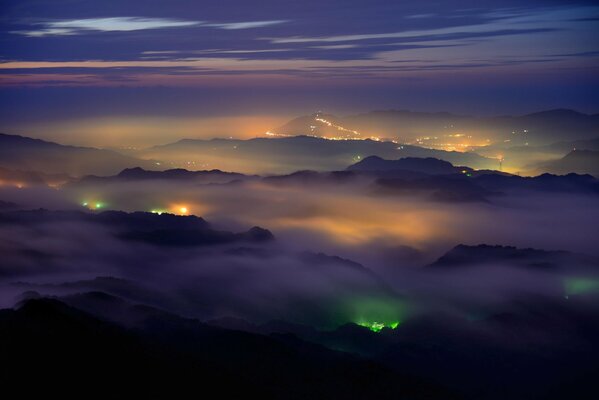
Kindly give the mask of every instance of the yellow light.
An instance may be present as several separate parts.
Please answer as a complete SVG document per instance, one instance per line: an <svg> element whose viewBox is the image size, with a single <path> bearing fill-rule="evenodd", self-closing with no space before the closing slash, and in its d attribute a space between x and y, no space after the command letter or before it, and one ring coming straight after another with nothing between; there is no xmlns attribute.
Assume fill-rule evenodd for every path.
<svg viewBox="0 0 599 400"><path fill-rule="evenodd" d="M181 207L179 210L182 214L186 214L188 211L189 210L185 207Z"/></svg>

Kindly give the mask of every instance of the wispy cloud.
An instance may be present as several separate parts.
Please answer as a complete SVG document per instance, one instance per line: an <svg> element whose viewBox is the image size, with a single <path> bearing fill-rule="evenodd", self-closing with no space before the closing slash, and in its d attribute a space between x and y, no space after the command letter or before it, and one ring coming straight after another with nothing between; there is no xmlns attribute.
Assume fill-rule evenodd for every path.
<svg viewBox="0 0 599 400"><path fill-rule="evenodd" d="M15 33L33 37L79 34L88 31L99 31L103 32L124 31L131 31L166 28L196 26L203 23L200 21L191 21L160 18L124 17L112 17L110 18L97 18L70 20L51 21L41 22L36 24L44 27L40 29L27 31L15 31Z"/></svg>
<svg viewBox="0 0 599 400"><path fill-rule="evenodd" d="M494 35L502 35L514 33L518 33L539 32L539 29L504 29L498 30L494 26L480 25L469 27L457 27L427 30L368 34L356 34L321 37L295 37L273 38L265 38L275 44L306 43L333 43L353 41L375 40L384 39L404 39L415 40L419 38L424 38L428 40L432 37L449 36L454 37L457 35L464 36L485 34ZM550 30L550 28L545 28L544 31Z"/></svg>
<svg viewBox="0 0 599 400"><path fill-rule="evenodd" d="M302 36L272 37L262 38L274 44L330 43L337 43L363 41L382 41L392 39L402 39L415 40L422 38L427 40L433 37L441 37L445 36L453 38L459 35L463 37L484 35L497 36L515 33L523 33L546 32L559 29L572 29L571 21L576 18L587 17L597 12L598 7L575 7L567 9L523 10L503 10L488 12L480 15L480 19L469 24L428 29L404 30L392 32L380 32L353 34L344 34L324 36Z"/></svg>
<svg viewBox="0 0 599 400"><path fill-rule="evenodd" d="M143 51L142 54L147 55L161 55L184 54L234 54L257 53L271 53L292 51L294 49L286 48L278 48L274 49L215 49L193 50L170 50L148 51Z"/></svg>
<svg viewBox="0 0 599 400"><path fill-rule="evenodd" d="M203 21L196 21L175 19L159 18L129 17L112 17L108 18L94 18L70 20L48 21L35 23L34 25L42 27L38 29L13 31L13 33L31 37L57 36L81 34L88 32L123 32L154 29L190 27L198 26L230 30L250 29L264 27L283 23L287 20L255 21L234 22L226 23L210 23Z"/></svg>
<svg viewBox="0 0 599 400"><path fill-rule="evenodd" d="M221 23L216 23L204 24L204 26L213 27L229 30L249 29L254 28L258 28L289 22L286 20L272 20L268 21L255 21L243 22Z"/></svg>
<svg viewBox="0 0 599 400"><path fill-rule="evenodd" d="M315 46L311 46L312 48L328 50L343 49L347 49L359 47L357 45L353 44L341 44L339 45L327 45Z"/></svg>

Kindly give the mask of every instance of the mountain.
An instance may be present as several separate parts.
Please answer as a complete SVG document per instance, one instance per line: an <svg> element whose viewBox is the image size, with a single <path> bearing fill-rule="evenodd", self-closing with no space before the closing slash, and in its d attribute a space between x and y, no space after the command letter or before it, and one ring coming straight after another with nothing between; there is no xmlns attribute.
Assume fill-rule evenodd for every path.
<svg viewBox="0 0 599 400"><path fill-rule="evenodd" d="M472 172L472 168L462 167L455 167L449 162L433 158L422 158L408 157L395 160L386 160L376 156L370 156L348 167L347 170L352 171L408 171L419 172L432 175L453 174L465 171Z"/></svg>
<svg viewBox="0 0 599 400"><path fill-rule="evenodd" d="M204 219L194 216L181 216L164 213L159 214L143 212L128 213L119 211L107 211L99 213L88 213L80 211L64 211L30 210L28 211L12 211L0 213L0 224L15 225L33 225L52 222L83 222L101 225L114 229L117 236L124 240L148 243L154 245L187 247L237 243L238 242L265 242L275 238L270 231L259 227L253 227L245 232L237 233L212 229Z"/></svg>
<svg viewBox="0 0 599 400"><path fill-rule="evenodd" d="M165 160L173 165L180 165L186 168L207 169L217 168L222 170L261 174L276 173L288 173L306 169L320 171L341 170L369 156L374 155L388 159L396 159L400 157L432 157L450 162L455 165L466 165L473 168L486 169L496 167L497 161L469 152L446 151L406 145L399 145L390 141L364 140L330 140L308 136L295 136L293 137L267 138L256 138L247 140L225 139L199 140L185 139L178 142L142 150L137 153L139 157Z"/></svg>
<svg viewBox="0 0 599 400"><path fill-rule="evenodd" d="M599 179L592 176L575 174L561 175L544 174L532 177L523 177L493 170L473 170L468 167L456 167L445 161L432 158L407 158L396 160L386 160L376 156L366 158L342 171L319 171L302 170L290 174L266 176L248 175L217 170L205 171L191 171L180 169L161 171L147 171L140 168L126 169L116 175L107 177L87 176L73 182L73 186L98 184L116 182L128 182L150 180L158 180L207 184L240 184L246 181L258 181L275 186L302 186L307 188L321 186L353 185L364 190L374 190L376 194L393 195L427 193L431 194L433 200L448 202L475 201L487 201L490 196L512 191L568 192L572 193L599 194Z"/></svg>
<svg viewBox="0 0 599 400"><path fill-rule="evenodd" d="M414 315L402 322L394 329L384 328L377 333L354 324L344 325L334 330L325 331L283 321L272 321L258 325L242 320L230 318L208 321L209 324L247 332L275 335L292 334L305 341L359 355L382 363L398 371L408 370L417 377L449 387L465 399L524 399L531 398L560 399L575 394L576 399L594 399L594 391L599 323L596 304L588 306L598 298L590 293L564 296L560 285L556 285L555 296L525 296L503 302L478 315L461 315L447 311ZM511 385L504 385L507 378Z"/></svg>
<svg viewBox="0 0 599 400"><path fill-rule="evenodd" d="M517 248L512 246L490 245L482 244L474 246L461 244L456 246L429 266L433 268L446 268L450 267L455 268L489 264L549 268L560 266L566 266L573 270L575 265L583 263L590 263L596 266L599 265L596 260L565 251L551 251L529 248Z"/></svg>
<svg viewBox="0 0 599 400"><path fill-rule="evenodd" d="M207 171L191 171L184 169L170 169L162 171L151 171L138 167L125 169L113 176L100 176L91 175L85 176L78 180L76 184L97 184L113 182L139 181L146 180L161 180L199 183L204 184L215 184L230 183L257 178L254 176L250 176L239 173L229 172L225 172L216 169Z"/></svg>
<svg viewBox="0 0 599 400"><path fill-rule="evenodd" d="M383 133L389 132L385 137L412 139L421 136L441 136L457 132L472 136L474 140L488 138L492 141L501 141L508 140L513 144L545 145L555 141L590 139L595 137L599 127L599 115L591 115L565 109L555 109L520 116L476 117L458 116L446 113L417 113L406 111L397 111L393 110L373 112L350 117L343 119L355 129L365 129L369 126L376 131L378 127Z"/></svg>
<svg viewBox="0 0 599 400"><path fill-rule="evenodd" d="M308 343L288 335L260 335L212 327L195 320L183 318L153 309L130 305L115 297L94 293L66 299L89 311L80 310L55 299L29 299L17 308L0 310L0 351L3 355L0 380L6 390L21 389L33 381L47 393L60 392L62 396L81 394L79 387L86 387L97 395L109 395L117 391L122 394L154 397L181 396L200 390L205 393L217 393L222 397L279 399L288 398L372 398L392 399L406 397L417 399L442 399L454 397L438 386L392 370L377 363ZM133 316L137 319L137 329L129 329L114 318L117 313L120 317ZM78 383L74 386L59 384L66 376ZM111 310L112 321L92 314L92 310L102 315Z"/></svg>
<svg viewBox="0 0 599 400"><path fill-rule="evenodd" d="M344 122L342 119L330 114L315 113L307 116L301 116L291 120L274 131L285 136L298 136L307 135L324 138L362 139L363 137L359 132L343 127Z"/></svg>
<svg viewBox="0 0 599 400"><path fill-rule="evenodd" d="M310 115L298 117L275 129L274 134L291 136L302 135L310 135L319 137L355 139L378 138L390 138L397 139L402 143L412 141L420 136L429 134L433 131L439 131L452 124L454 120L468 119L468 117L457 116L447 113L422 113L403 110L387 110L383 111L373 111L369 113L340 117L329 114L317 113Z"/></svg>
<svg viewBox="0 0 599 400"><path fill-rule="evenodd" d="M589 174L599 178L599 151L587 150L573 150L560 159L542 164L539 169L552 173L559 174L577 173L582 174Z"/></svg>
<svg viewBox="0 0 599 400"><path fill-rule="evenodd" d="M572 173L565 175L554 175L546 173L538 176L530 177L524 177L513 175L494 173L482 174L474 179L477 184L486 189L493 191L528 190L552 192L565 192L576 193L599 194L599 179L589 175L581 175Z"/></svg>
<svg viewBox="0 0 599 400"><path fill-rule="evenodd" d="M46 174L65 174L77 176L89 174L114 174L124 169L139 166L148 169L152 169L156 167L155 163L151 161L138 159L133 157L122 155L113 151L84 147L68 146L36 139L14 135L0 134L0 166L11 170L42 171Z"/></svg>
<svg viewBox="0 0 599 400"><path fill-rule="evenodd" d="M586 140L567 141L563 141L551 144L542 148L557 153L564 155L574 150L590 150L599 151L599 138L595 138Z"/></svg>
<svg viewBox="0 0 599 400"><path fill-rule="evenodd" d="M320 113L297 118L274 130L274 134L287 135L311 135L324 137L363 138L373 137L395 139L402 143L421 143L438 148L451 141L456 142L456 133L462 138L470 138L469 143L486 146L486 140L501 142L507 141L512 145L546 145L553 142L589 139L595 138L599 127L599 115L589 115L566 109L556 109L518 116L476 117L450 114L442 112L436 113L416 112L404 110L382 110L342 117Z"/></svg>

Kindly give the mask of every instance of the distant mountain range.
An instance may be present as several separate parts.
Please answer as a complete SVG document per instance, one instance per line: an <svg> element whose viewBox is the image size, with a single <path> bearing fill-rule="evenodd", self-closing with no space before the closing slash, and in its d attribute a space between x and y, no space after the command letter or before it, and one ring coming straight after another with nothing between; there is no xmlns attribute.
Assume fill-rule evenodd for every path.
<svg viewBox="0 0 599 400"><path fill-rule="evenodd" d="M347 170L352 171L368 171L372 172L393 171L411 171L434 175L472 172L472 169L468 167L455 167L449 162L433 158L422 158L408 157L395 160L386 160L376 156L370 156L348 167Z"/></svg>
<svg viewBox="0 0 599 400"><path fill-rule="evenodd" d="M266 184L276 186L301 186L308 190L315 190L320 187L332 187L342 185L354 185L354 189L382 196L421 195L429 196L433 200L443 202L487 202L497 195L515 191L556 192L586 194L594 195L599 194L599 179L589 175L570 174L562 175L543 174L535 177L523 177L492 170L476 170L466 167L455 167L450 163L432 158L409 158L394 160L386 160L374 155L349 166L346 170L321 172L306 170L280 175L262 176L223 172L219 170L203 171L190 171L179 169L160 171L147 171L140 168L127 169L116 175L107 177L87 176L71 182L70 186L74 188L106 184L120 184L128 182L156 180L175 182L194 185L242 185L248 181L260 181Z"/></svg>
<svg viewBox="0 0 599 400"><path fill-rule="evenodd" d="M478 138L488 137L493 141L509 140L512 146L522 144L537 145L545 145L552 142L588 139L596 138L599 131L599 114L585 114L567 109L556 109L518 116L480 117L464 116L441 112L437 113L415 112L404 110L385 110L341 117L320 113L296 118L274 130L274 133L284 135L310 135L332 137L376 137L397 139L401 142L412 142L419 138L431 136L441 136L445 134L462 133Z"/></svg>
<svg viewBox="0 0 599 400"><path fill-rule="evenodd" d="M474 153L428 149L417 146L401 145L392 142L369 140L330 140L307 136L296 136L276 138L258 138L246 140L224 139L201 140L197 139L184 139L175 143L153 147L137 153L139 157L145 158L160 159L173 165L191 168L211 169L216 168L223 170L262 174L267 173L287 173L305 169L318 170L340 170L364 158L373 155L389 159L404 157L432 157L447 161L457 165L467 165L473 168L488 169L497 166L497 161Z"/></svg>
<svg viewBox="0 0 599 400"><path fill-rule="evenodd" d="M180 168L161 171L146 170L139 167L129 168L123 170L116 175L110 176L102 176L88 175L83 177L76 182L79 184L99 184L118 181L123 182L130 181L153 180L161 180L187 182L215 184L220 183L229 183L238 180L243 180L252 179L258 177L232 172L224 172L219 170L199 171L192 171Z"/></svg>
<svg viewBox="0 0 599 400"><path fill-rule="evenodd" d="M37 171L47 174L58 174L62 173L76 176L88 174L114 174L124 169L138 166L148 169L154 168L155 164L151 161L138 159L133 157L123 155L113 151L84 147L69 146L21 136L14 135L0 134L0 166L12 170Z"/></svg>
<svg viewBox="0 0 599 400"><path fill-rule="evenodd" d="M551 251L528 248L524 249L511 246L489 245L484 244L473 246L460 244L452 249L432 264L429 266L436 268L459 268L490 264L524 267L553 268L564 266L570 267L572 272L575 267L580 265L582 260L595 267L599 264L599 260L591 260L587 257L582 256L564 251Z"/></svg>
<svg viewBox="0 0 599 400"><path fill-rule="evenodd" d="M555 174L565 174L573 172L576 173L589 174L599 178L599 151L587 150L573 150L560 159L541 164L537 170L538 171L544 171Z"/></svg>
<svg viewBox="0 0 599 400"><path fill-rule="evenodd" d="M296 118L269 133L272 137L243 140L235 139L185 139L172 143L139 150L129 150L126 155L110 150L70 146L14 135L0 134L0 167L14 171L42 172L46 174L89 175L113 175L127 168L141 167L146 170L172 169L237 171L246 174L279 174L305 170L328 171L341 170L370 156L395 160L399 158L435 158L459 166L465 166L476 169L498 169L500 156L505 159L504 167L511 171L566 173L571 172L597 174L597 163L593 154L576 153L560 163L547 163L574 150L598 151L599 114L588 115L569 110L554 110L520 116L479 118L453 115L448 113L422 113L406 111L388 110L343 117L320 113ZM471 141L476 152L442 150L456 148L460 140Z"/></svg>

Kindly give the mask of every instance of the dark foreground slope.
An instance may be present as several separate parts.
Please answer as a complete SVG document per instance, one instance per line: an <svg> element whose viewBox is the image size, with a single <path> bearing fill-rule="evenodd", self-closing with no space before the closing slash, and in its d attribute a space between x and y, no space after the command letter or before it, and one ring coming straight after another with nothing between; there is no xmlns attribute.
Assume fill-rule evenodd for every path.
<svg viewBox="0 0 599 400"><path fill-rule="evenodd" d="M18 389L24 395L42 390L46 395L56 394L85 396L89 395L175 398L183 395L214 396L221 398L283 398L287 399L342 398L387 398L391 399L450 398L448 393L397 374L382 366L285 336L264 336L210 327L199 322L163 313L148 313L148 318L134 330L103 321L56 300L35 299L27 301L17 310L8 309L0 311L0 352L3 356L0 368L0 381L4 389Z"/></svg>

